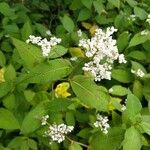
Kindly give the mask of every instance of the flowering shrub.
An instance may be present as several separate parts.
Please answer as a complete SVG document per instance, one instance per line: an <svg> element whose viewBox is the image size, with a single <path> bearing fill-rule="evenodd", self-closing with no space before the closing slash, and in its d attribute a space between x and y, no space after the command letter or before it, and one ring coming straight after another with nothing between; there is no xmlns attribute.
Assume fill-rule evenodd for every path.
<svg viewBox="0 0 150 150"><path fill-rule="evenodd" d="M37 0L12 1L6 0L0 0L0 95L1 102L0 111L0 150L37 150L41 149L48 150L83 150L150 150L150 141L149 139L150 131L150 69L149 65L150 61L150 0L137 1L133 0L52 0L41 1Z"/></svg>

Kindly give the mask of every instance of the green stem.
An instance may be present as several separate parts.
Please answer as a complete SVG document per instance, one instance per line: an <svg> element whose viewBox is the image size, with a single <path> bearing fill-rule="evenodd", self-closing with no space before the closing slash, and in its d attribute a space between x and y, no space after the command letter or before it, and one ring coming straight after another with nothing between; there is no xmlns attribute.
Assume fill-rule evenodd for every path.
<svg viewBox="0 0 150 150"><path fill-rule="evenodd" d="M79 142L73 140L66 136L67 140L68 139L72 144L73 142L78 144L84 147L89 148L89 146Z"/></svg>

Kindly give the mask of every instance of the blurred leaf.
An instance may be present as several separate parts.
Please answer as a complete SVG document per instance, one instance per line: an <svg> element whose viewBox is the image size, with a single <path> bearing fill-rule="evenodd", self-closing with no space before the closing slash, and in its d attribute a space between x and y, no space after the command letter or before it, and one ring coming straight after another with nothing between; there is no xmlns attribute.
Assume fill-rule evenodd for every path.
<svg viewBox="0 0 150 150"><path fill-rule="evenodd" d="M129 47L132 47L143 43L147 41L148 40L150 40L150 33L147 35L141 35L141 31L140 33L136 33L131 40L129 44Z"/></svg>
<svg viewBox="0 0 150 150"><path fill-rule="evenodd" d="M53 47L52 48L50 52L48 57L51 58L57 58L62 56L66 54L68 50L68 49L60 45L57 45Z"/></svg>
<svg viewBox="0 0 150 150"><path fill-rule="evenodd" d="M69 150L82 150L82 148L78 143L74 142L70 144L72 145L69 146Z"/></svg>
<svg viewBox="0 0 150 150"><path fill-rule="evenodd" d="M118 8L120 8L120 0L108 0L111 4Z"/></svg>
<svg viewBox="0 0 150 150"><path fill-rule="evenodd" d="M113 69L112 72L112 78L113 78L118 81L124 83L128 83L132 82L133 78L133 76L130 71L121 69Z"/></svg>
<svg viewBox="0 0 150 150"><path fill-rule="evenodd" d="M26 115L22 123L21 130L22 134L26 134L25 135L33 132L38 129L41 125L41 120L40 122L41 117L45 115L46 112L43 101L42 103L39 104Z"/></svg>
<svg viewBox="0 0 150 150"><path fill-rule="evenodd" d="M65 16L61 18L61 21L64 27L68 32L72 32L74 30L75 26L73 21L69 16L65 15L63 15Z"/></svg>
<svg viewBox="0 0 150 150"><path fill-rule="evenodd" d="M21 32L22 38L24 41L28 39L31 34L32 36L32 29L30 21L26 21L22 28Z"/></svg>
<svg viewBox="0 0 150 150"><path fill-rule="evenodd" d="M136 6L135 8L134 6L134 14L142 20L146 19L148 15L146 11L145 10L141 8Z"/></svg>
<svg viewBox="0 0 150 150"><path fill-rule="evenodd" d="M6 59L4 54L1 50L0 52L0 66L3 67L4 67L6 63Z"/></svg>
<svg viewBox="0 0 150 150"><path fill-rule="evenodd" d="M127 56L134 59L143 61L147 59L147 57L145 53L143 52L145 51L131 51Z"/></svg>
<svg viewBox="0 0 150 150"><path fill-rule="evenodd" d="M80 21L83 21L89 19L91 15L91 11L89 9L85 8L83 9L81 9L79 13L78 19L76 20Z"/></svg>
<svg viewBox="0 0 150 150"><path fill-rule="evenodd" d="M131 128L130 126L130 128L126 130L124 142L123 140L123 150L141 150L141 145L142 147L141 140L141 136L139 132L132 126Z"/></svg>
<svg viewBox="0 0 150 150"><path fill-rule="evenodd" d="M13 130L21 128L20 127L19 123L16 119L12 112L8 111L7 109L1 108L0 109L0 128L4 129L8 129Z"/></svg>
<svg viewBox="0 0 150 150"><path fill-rule="evenodd" d="M118 96L123 96L127 95L128 91L128 89L120 85L114 85L114 87L113 85L109 91L110 94Z"/></svg>
<svg viewBox="0 0 150 150"><path fill-rule="evenodd" d="M16 77L16 72L14 67L10 64L5 70L4 77L5 75L5 80L7 81L11 81L15 79Z"/></svg>
<svg viewBox="0 0 150 150"><path fill-rule="evenodd" d="M91 9L91 8L93 1L94 0L87 0L89 1L85 0L81 0L82 4L89 9Z"/></svg>
<svg viewBox="0 0 150 150"><path fill-rule="evenodd" d="M124 134L124 130L119 127L111 127L106 135L101 132L98 132L93 136L91 142L90 140L90 145L89 150L116 150L120 148L123 138Z"/></svg>

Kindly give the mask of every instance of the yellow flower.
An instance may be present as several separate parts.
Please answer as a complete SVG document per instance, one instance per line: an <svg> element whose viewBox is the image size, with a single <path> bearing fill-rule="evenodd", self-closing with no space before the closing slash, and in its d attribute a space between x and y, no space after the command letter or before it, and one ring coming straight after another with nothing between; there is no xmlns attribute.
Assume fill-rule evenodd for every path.
<svg viewBox="0 0 150 150"><path fill-rule="evenodd" d="M71 95L67 90L69 89L70 85L68 82L64 82L59 84L58 84L55 90L55 96L58 98L65 98Z"/></svg>
<svg viewBox="0 0 150 150"><path fill-rule="evenodd" d="M2 69L4 68L0 69L0 83L3 82L5 82L4 75L4 69Z"/></svg>

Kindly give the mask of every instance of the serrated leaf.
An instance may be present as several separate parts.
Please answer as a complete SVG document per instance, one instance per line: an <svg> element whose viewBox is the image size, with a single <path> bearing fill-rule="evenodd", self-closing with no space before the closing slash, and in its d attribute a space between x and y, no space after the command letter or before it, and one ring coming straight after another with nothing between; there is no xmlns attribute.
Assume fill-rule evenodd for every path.
<svg viewBox="0 0 150 150"><path fill-rule="evenodd" d="M40 49L40 48L37 47L33 45L29 44L26 43L14 38L12 38L13 43L17 50L20 56L24 63L23 65L26 67L30 67L28 68L32 67L38 63L40 63L43 59L42 53Z"/></svg>
<svg viewBox="0 0 150 150"><path fill-rule="evenodd" d="M141 150L141 145L142 147L141 140L141 136L139 132L132 126L131 128L130 126L129 130L128 128L125 134L125 138L123 142L123 150Z"/></svg>
<svg viewBox="0 0 150 150"><path fill-rule="evenodd" d="M63 78L69 75L72 70L72 66L71 66L70 62L64 59L57 59L53 60L50 60L52 61L42 63L30 70L28 74L24 75L23 73L23 77L20 77L20 80L22 80L17 82L21 83L46 83L46 82L58 80Z"/></svg>
<svg viewBox="0 0 150 150"><path fill-rule="evenodd" d="M20 127L19 123L13 114L13 113L6 109L2 108L0 108L0 128L5 129L10 129L8 130L12 129L11 130L19 129Z"/></svg>

